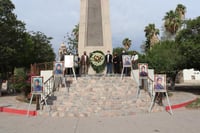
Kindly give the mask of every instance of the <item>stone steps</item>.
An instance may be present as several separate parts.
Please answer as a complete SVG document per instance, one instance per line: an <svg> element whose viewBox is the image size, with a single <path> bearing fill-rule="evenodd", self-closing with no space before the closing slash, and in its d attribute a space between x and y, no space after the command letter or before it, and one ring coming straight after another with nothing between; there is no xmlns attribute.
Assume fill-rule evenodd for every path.
<svg viewBox="0 0 200 133"><path fill-rule="evenodd" d="M119 77L110 77L102 76L100 77L79 77L76 81L72 78L67 79L71 82L69 89L69 94L66 88L61 88L53 94L57 98L51 102L54 103L50 106L51 110L49 114L52 116L69 117L78 117L101 116L105 116L103 117L112 116L110 117L117 116L121 116L132 115L137 112L141 111L146 112L150 104L151 100L147 92L141 91L140 99L136 100L136 96L137 86L136 82L130 77L124 77L123 80ZM44 114L45 111L42 111L39 113Z"/></svg>

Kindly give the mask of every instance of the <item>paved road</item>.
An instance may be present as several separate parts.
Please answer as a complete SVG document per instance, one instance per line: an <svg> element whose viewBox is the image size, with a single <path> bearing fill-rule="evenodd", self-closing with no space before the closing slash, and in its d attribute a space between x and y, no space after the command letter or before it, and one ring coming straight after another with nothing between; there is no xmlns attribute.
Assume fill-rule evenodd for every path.
<svg viewBox="0 0 200 133"><path fill-rule="evenodd" d="M154 113L148 114L136 114L135 116L127 117L103 118L67 118L37 117L29 117L0 113L0 133L58 133L200 133L200 127L199 125L200 121L200 110L190 110L183 109L174 111L174 115L172 116L165 112Z"/></svg>

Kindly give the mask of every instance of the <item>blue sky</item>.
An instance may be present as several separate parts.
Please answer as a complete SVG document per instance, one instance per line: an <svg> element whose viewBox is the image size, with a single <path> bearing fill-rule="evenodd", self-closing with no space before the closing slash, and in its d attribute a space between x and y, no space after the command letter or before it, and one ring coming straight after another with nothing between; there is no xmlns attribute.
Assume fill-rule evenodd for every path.
<svg viewBox="0 0 200 133"><path fill-rule="evenodd" d="M200 15L200 8L199 10L200 1L196 0L110 0L110 14L112 35L113 47L122 47L122 40L127 37L132 40L132 45L130 49L133 50L141 51L140 46L145 40L144 32L144 28L150 23L155 23L156 27L162 30L163 21L162 20L165 15L165 13L176 8L177 4L182 4L186 6L187 10L186 15L186 19L195 18ZM52 43L55 53L57 53L61 43L64 41L64 37L67 33L71 33L74 26L79 23L80 5L80 0L11 0L15 5L15 9L14 11L18 18L26 23L26 27L28 31L40 31L50 37L54 38L51 43Z"/></svg>

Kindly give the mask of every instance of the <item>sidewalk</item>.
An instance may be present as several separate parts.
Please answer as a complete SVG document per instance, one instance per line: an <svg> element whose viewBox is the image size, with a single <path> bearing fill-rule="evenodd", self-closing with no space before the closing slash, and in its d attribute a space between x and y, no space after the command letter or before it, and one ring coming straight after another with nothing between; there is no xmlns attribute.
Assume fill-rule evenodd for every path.
<svg viewBox="0 0 200 133"><path fill-rule="evenodd" d="M28 110L29 103L19 102L21 101L16 100L16 96L3 96L1 97L0 98L0 112L4 112L17 114L26 114L27 108ZM180 92L170 92L174 95L171 97L169 97L170 102L173 108L174 105L174 107L173 109L179 108L184 106L189 102L196 99L197 97L194 95L190 93ZM150 105L150 103L148 103L145 108L145 109L141 111L140 109L136 109L134 114L131 115L143 114L146 113ZM35 103L30 106L30 111L35 111L36 107ZM165 99L164 101L164 105L166 106L168 105ZM134 94L133 97L135 100ZM12 109L15 110L15 111L12 111ZM8 111L6 110L11 109ZM16 111L17 109L19 111ZM37 115L37 114L38 113L34 114ZM184 104L183 106L181 105ZM21 110L21 113L20 112Z"/></svg>
<svg viewBox="0 0 200 133"><path fill-rule="evenodd" d="M101 118L97 117L93 118L63 118L59 117L55 118L49 117L30 117L14 115L9 115L4 113L0 113L0 133L28 133L26 132L33 133L198 133L200 129L199 122L200 124L200 110L187 110L178 110L174 111L174 115L170 115L166 112L162 112L146 114L140 114L132 116L125 117L105 118Z"/></svg>
<svg viewBox="0 0 200 133"><path fill-rule="evenodd" d="M1 96L0 99L0 112L4 112L13 114L17 114L26 115L27 113L28 108L29 104L29 103L22 102L17 100L16 97L18 96ZM30 115L36 115L36 106L37 105L34 104L30 105Z"/></svg>

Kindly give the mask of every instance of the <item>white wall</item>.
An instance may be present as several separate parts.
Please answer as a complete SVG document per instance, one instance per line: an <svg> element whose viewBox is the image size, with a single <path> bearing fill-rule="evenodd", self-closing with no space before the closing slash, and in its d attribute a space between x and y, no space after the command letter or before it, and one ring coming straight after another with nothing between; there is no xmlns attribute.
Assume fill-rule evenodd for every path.
<svg viewBox="0 0 200 133"><path fill-rule="evenodd" d="M53 74L53 70L43 70L40 72L40 76L43 76L44 82L48 80Z"/></svg>
<svg viewBox="0 0 200 133"><path fill-rule="evenodd" d="M196 71L193 69L184 69L183 72L183 78L184 82L191 81L196 81L200 80L200 71Z"/></svg>

